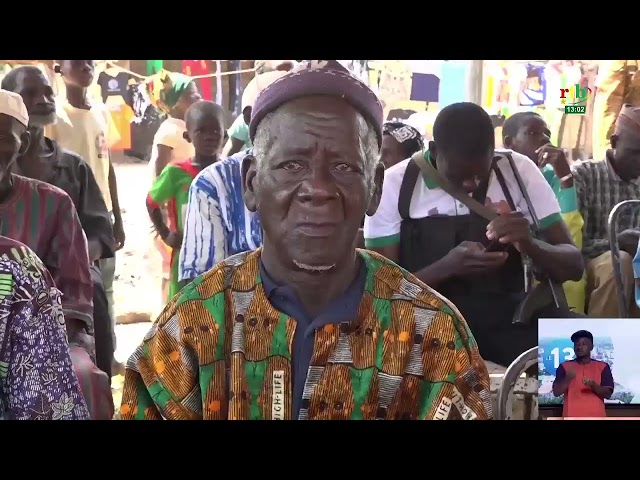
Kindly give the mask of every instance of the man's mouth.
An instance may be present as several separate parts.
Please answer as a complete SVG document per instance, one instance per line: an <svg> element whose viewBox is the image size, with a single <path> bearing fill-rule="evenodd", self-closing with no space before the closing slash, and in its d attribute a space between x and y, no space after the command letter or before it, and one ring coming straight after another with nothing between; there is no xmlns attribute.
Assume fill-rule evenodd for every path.
<svg viewBox="0 0 640 480"><path fill-rule="evenodd" d="M331 236L335 231L338 225L339 224L334 223L324 222L312 223L309 222L305 223L297 224L296 229L304 235L309 237L322 238L327 238Z"/></svg>
<svg viewBox="0 0 640 480"><path fill-rule="evenodd" d="M42 107L35 109L34 108L30 114L30 115L39 116L47 116L52 114L56 111L54 106L49 106L51 107Z"/></svg>

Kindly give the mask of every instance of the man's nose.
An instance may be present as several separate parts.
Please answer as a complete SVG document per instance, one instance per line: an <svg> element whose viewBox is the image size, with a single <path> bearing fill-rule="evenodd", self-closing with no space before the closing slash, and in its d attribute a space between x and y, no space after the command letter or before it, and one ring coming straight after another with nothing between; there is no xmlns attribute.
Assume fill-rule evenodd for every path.
<svg viewBox="0 0 640 480"><path fill-rule="evenodd" d="M338 197L338 191L335 183L335 179L331 173L327 165L322 165L314 164L308 171L300 190L300 194L303 200L314 202L324 202Z"/></svg>

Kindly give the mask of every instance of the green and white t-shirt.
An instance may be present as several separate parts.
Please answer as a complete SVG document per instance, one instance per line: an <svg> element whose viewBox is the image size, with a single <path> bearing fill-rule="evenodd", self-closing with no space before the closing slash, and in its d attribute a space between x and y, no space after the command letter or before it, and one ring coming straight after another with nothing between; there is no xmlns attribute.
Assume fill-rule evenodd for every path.
<svg viewBox="0 0 640 480"><path fill-rule="evenodd" d="M386 170L381 201L375 215L365 218L364 229L365 244L367 248L383 247L400 243L400 231L402 219L398 207L399 194L402 182L409 160L407 159ZM553 190L534 162L525 156L509 150L496 150L496 153L510 153L523 180L542 229L562 220L559 205ZM409 211L411 218L418 219L438 215L452 216L469 214L469 209L424 177L422 181L416 182ZM504 176L507 187L516 206L532 222L526 201L522 195L507 159L503 158L496 164ZM511 211L494 172L491 173L485 204L501 213Z"/></svg>
<svg viewBox="0 0 640 480"><path fill-rule="evenodd" d="M249 126L245 123L243 115L239 115L228 130L227 133L230 139L231 137L244 142L242 149L247 149L252 147L252 143L250 139L249 130Z"/></svg>

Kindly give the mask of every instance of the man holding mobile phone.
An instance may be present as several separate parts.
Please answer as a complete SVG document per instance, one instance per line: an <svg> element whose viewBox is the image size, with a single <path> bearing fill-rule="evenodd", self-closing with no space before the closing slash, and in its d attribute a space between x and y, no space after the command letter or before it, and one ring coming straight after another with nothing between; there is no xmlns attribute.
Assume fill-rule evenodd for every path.
<svg viewBox="0 0 640 480"><path fill-rule="evenodd" d="M374 215L366 218L364 232L366 246L397 263L452 301L465 317L477 340L481 354L485 360L507 366L523 352L537 345L537 324L513 325L515 312L525 296L524 272L522 256L527 255L541 272L556 281L582 278L583 264L580 252L573 243L560 213L560 208L551 188L538 168L526 156L513 152L496 151L493 126L490 116L479 105L464 102L446 106L438 115L434 123L433 139L423 156L462 198L467 194L486 208L501 215L490 222L474 212L431 179L424 176L414 160L408 159L386 170L380 206ZM532 216L506 154L511 155L539 221L542 241L533 237L531 230ZM504 245L503 251L495 251L498 245ZM535 312L547 316L550 312Z"/></svg>

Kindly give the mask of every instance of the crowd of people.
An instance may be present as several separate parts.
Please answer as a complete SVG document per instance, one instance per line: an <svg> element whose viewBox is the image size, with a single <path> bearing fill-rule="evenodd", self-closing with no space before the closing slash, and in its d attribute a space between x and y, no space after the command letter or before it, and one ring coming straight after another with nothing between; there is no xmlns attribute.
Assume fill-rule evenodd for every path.
<svg viewBox="0 0 640 480"><path fill-rule="evenodd" d="M120 417L125 419L492 419L490 382L485 360L504 366L537 345L537 319L543 317L618 317L614 276L607 233L608 212L620 201L640 198L640 107L622 106L605 157L572 164L563 150L551 145L549 128L539 115L529 112L509 116L502 129L503 148L496 148L492 117L479 105L463 102L444 107L435 120L432 140L402 122L383 122L383 106L373 91L337 61L307 61L257 75L244 91L241 114L227 133L221 106L201 99L193 79L182 74L163 73L161 88L149 87L151 100L168 115L154 139L147 207L164 279L158 289L166 306L127 363ZM86 97L96 69L93 60L64 60L57 70L66 84L66 99L55 99L48 79L35 67L17 67L2 80L0 102L0 417L20 419L110 419L115 415L109 380L116 365L113 302L114 257L126 241L109 147L117 140L107 112ZM632 213L622 218L619 240L626 298L634 300L632 259L638 249L640 218Z"/></svg>

